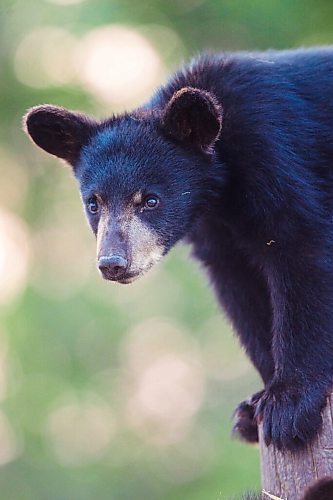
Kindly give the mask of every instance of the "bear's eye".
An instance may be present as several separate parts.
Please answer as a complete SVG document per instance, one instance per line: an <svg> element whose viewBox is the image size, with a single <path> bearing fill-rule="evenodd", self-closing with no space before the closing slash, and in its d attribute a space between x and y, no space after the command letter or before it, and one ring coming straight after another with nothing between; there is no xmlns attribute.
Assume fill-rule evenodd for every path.
<svg viewBox="0 0 333 500"><path fill-rule="evenodd" d="M144 206L144 208L147 209L153 209L157 207L159 203L159 201L158 197L150 195L145 199Z"/></svg>
<svg viewBox="0 0 333 500"><path fill-rule="evenodd" d="M99 210L99 204L97 199L96 196L93 196L89 198L87 204L88 211L92 214L96 214Z"/></svg>

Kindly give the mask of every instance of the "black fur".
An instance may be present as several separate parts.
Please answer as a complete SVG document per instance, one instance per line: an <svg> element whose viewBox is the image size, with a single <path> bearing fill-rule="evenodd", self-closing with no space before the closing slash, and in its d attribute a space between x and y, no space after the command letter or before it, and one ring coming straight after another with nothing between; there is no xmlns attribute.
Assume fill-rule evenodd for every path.
<svg viewBox="0 0 333 500"><path fill-rule="evenodd" d="M316 482L311 486L307 490L304 497L304 500L333 500L333 477L325 477Z"/></svg>
<svg viewBox="0 0 333 500"><path fill-rule="evenodd" d="M97 124L61 109L61 113L41 106L27 115L27 129L37 144L49 152L67 160L74 166L84 203L96 192L101 202L100 215L108 206L108 234L112 231L117 252L123 251L130 263L135 241L129 243L117 224L133 193L156 194L160 201L157 210L149 211L142 205L131 212L154 234L164 254L181 238L192 244L194 254L204 265L214 285L219 301L231 320L247 353L262 376L265 389L255 408L256 419L263 419L265 441L281 448L296 449L315 437L321 427L321 411L333 380L333 79L333 48L317 49L279 52L225 54L203 56L178 72L141 109ZM99 216L88 214L92 228L97 234L101 225ZM130 268L122 282L128 282L134 275ZM151 260L142 272L153 264Z"/></svg>
<svg viewBox="0 0 333 500"><path fill-rule="evenodd" d="M234 413L234 419L233 434L243 440L249 443L254 443L258 442L258 428L255 415L258 402L262 396L264 391L259 391L261 392L256 393L250 398L240 403L236 409Z"/></svg>

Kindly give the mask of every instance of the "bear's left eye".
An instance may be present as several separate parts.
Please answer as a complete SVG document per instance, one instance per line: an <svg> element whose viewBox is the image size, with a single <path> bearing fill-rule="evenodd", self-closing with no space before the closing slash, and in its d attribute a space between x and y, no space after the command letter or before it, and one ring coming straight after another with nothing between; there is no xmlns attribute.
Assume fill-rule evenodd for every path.
<svg viewBox="0 0 333 500"><path fill-rule="evenodd" d="M92 197L88 199L87 206L88 209L91 214L96 214L99 210L99 204L97 199L96 196L92 196Z"/></svg>
<svg viewBox="0 0 333 500"><path fill-rule="evenodd" d="M151 196L147 196L146 200L145 198L144 207L146 209L153 209L157 207L159 203L159 201L158 197L150 195Z"/></svg>

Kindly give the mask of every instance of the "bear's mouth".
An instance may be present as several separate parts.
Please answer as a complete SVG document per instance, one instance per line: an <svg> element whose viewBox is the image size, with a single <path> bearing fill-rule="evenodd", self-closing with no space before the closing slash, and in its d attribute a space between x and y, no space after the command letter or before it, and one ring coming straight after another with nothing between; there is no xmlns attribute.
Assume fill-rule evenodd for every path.
<svg viewBox="0 0 333 500"><path fill-rule="evenodd" d="M129 284L133 282L139 278L139 277L143 274L138 272L136 273L128 273L123 275L118 278L113 278L103 275L102 276L105 280L110 281L114 283L125 284Z"/></svg>
<svg viewBox="0 0 333 500"><path fill-rule="evenodd" d="M123 277L120 279L116 280L117 283L124 284L129 284L137 280L141 275L140 273L136 273L138 274L134 274L127 276Z"/></svg>
<svg viewBox="0 0 333 500"><path fill-rule="evenodd" d="M106 272L101 272L100 274L102 278L113 283L126 284L131 284L139 278L146 274L157 262L151 261L143 267L132 270L128 269L122 274L118 276L113 276Z"/></svg>

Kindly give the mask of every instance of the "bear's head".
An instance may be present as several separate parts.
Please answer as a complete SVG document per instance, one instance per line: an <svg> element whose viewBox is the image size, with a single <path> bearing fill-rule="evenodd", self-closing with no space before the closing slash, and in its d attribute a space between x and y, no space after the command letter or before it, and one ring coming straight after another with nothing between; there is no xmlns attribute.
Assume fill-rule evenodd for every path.
<svg viewBox="0 0 333 500"><path fill-rule="evenodd" d="M214 97L206 91L186 87L176 92L163 108L144 108L99 122L81 114L58 107L47 105L38 106L29 110L24 119L25 130L35 143L47 152L64 160L71 166L78 181L83 202L89 223L97 239L97 264L104 278L121 283L129 283L144 273L160 260L176 242L185 237L192 229L199 214L209 210L217 180L217 165L214 147L221 129L222 111Z"/></svg>

